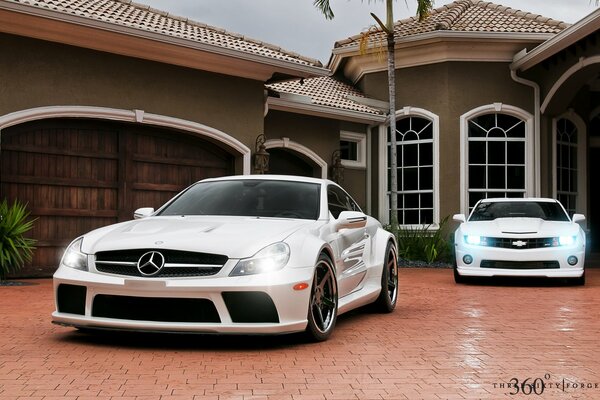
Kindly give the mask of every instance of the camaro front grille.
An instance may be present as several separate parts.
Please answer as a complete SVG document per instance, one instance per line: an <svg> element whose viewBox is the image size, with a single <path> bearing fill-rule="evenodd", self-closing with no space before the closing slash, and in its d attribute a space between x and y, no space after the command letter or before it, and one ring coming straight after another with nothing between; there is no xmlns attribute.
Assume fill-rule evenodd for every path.
<svg viewBox="0 0 600 400"><path fill-rule="evenodd" d="M130 250L106 251L96 253L95 268L100 272L119 275L132 276L148 276L141 273L138 267L138 263L141 257L150 252L156 252L161 254L164 258L164 267L151 277L198 277L215 275L219 272L228 259L228 257L223 255L203 253L173 250L140 249Z"/></svg>
<svg viewBox="0 0 600 400"><path fill-rule="evenodd" d="M531 249L556 247L558 238L549 237L545 238L508 238L486 237L485 240L485 245L489 247L503 248L520 250L521 249Z"/></svg>
<svg viewBox="0 0 600 400"><path fill-rule="evenodd" d="M558 261L513 261L491 260L482 260L480 264L480 268L510 269L517 269L521 270L530 269L557 269L561 267Z"/></svg>

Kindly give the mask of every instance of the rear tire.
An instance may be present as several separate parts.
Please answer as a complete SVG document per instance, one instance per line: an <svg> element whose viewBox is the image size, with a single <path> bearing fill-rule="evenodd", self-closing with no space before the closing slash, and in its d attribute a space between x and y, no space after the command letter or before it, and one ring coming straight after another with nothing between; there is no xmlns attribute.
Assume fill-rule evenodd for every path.
<svg viewBox="0 0 600 400"><path fill-rule="evenodd" d="M337 282L333 263L328 255L322 253L319 257L315 266L309 302L308 316L307 317L308 321L306 333L311 340L319 342L327 340L332 333L336 323L338 308L338 301Z"/></svg>
<svg viewBox="0 0 600 400"><path fill-rule="evenodd" d="M397 253L394 245L390 240L386 247L384 262L381 280L381 290L379 296L374 304L378 311L384 313L390 313L395 309L397 301L399 285L398 280L398 268Z"/></svg>

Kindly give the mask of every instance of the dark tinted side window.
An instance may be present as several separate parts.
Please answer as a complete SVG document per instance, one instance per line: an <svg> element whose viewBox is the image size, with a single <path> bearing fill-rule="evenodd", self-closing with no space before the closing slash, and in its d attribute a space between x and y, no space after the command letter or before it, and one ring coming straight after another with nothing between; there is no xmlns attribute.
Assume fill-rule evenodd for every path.
<svg viewBox="0 0 600 400"><path fill-rule="evenodd" d="M337 219L342 211L361 211L360 207L357 204L347 193L340 188L333 185L329 185L327 193L329 210L333 216Z"/></svg>

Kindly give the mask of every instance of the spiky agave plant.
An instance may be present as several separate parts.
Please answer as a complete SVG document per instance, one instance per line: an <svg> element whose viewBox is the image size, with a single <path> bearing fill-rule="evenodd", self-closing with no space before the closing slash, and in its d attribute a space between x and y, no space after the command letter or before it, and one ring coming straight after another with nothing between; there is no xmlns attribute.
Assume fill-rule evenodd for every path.
<svg viewBox="0 0 600 400"><path fill-rule="evenodd" d="M18 271L23 265L31 260L36 240L23 236L32 229L34 220L27 220L30 214L27 210L26 206L15 200L9 207L8 201L5 199L0 202L0 280L3 280L9 273Z"/></svg>

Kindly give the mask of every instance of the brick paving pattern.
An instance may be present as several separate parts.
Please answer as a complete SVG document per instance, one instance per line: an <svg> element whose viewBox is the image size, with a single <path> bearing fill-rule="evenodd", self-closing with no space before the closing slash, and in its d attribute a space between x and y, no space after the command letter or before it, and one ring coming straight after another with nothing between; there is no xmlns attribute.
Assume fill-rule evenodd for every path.
<svg viewBox="0 0 600 400"><path fill-rule="evenodd" d="M497 281L475 285L454 285L450 269L403 269L400 275L401 289L398 309L391 315L375 314L363 309L341 316L332 338L324 343L310 344L297 335L270 337L138 334L89 334L50 324L50 314L54 309L51 280L36 280L33 286L0 287L0 399L109 399L170 400L205 399L223 400L270 399L304 400L355 399L493 399L505 398L600 399L600 269L587 270L588 283L583 287L546 284L542 282L512 284ZM510 395L517 390L508 384L514 379L522 382L531 377L520 390L542 390L528 385L536 378L547 382L542 395Z"/></svg>

